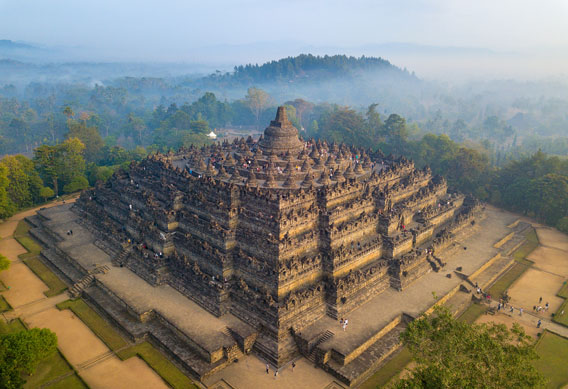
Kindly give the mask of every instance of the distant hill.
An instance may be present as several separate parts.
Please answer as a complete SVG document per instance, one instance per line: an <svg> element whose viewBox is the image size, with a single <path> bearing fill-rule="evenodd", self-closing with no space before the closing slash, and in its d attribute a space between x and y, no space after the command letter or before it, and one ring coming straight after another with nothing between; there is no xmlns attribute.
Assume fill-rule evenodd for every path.
<svg viewBox="0 0 568 389"><path fill-rule="evenodd" d="M0 39L0 50L14 50L19 49L35 49L35 47L24 43L15 42L10 40Z"/></svg>
<svg viewBox="0 0 568 389"><path fill-rule="evenodd" d="M313 81L327 80L338 77L355 76L364 73L380 71L382 73L405 78L415 78L415 76L393 65L389 61L375 57L356 57L343 55L323 56L315 56L311 54L302 54L297 56L284 58L276 61L271 61L261 65L255 64L249 64L234 67L234 71L230 73L217 73L205 78L209 81L220 81L224 83L243 84L257 83L257 84L285 82L290 83L302 81L306 82Z"/></svg>

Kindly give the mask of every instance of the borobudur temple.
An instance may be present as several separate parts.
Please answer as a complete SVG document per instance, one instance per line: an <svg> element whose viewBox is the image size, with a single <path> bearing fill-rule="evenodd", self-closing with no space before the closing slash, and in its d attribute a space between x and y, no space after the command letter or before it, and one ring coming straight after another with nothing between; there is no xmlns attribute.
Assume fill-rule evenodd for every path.
<svg viewBox="0 0 568 389"><path fill-rule="evenodd" d="M114 174L107 183L83 192L72 209L87 227L115 253L113 265L127 268L152 285L169 285L217 317L231 315L252 328L255 334L241 342L243 352L254 352L277 366L282 366L301 354L308 355L315 345L303 337L322 318L341 319L387 289L400 291L425 274L444 265L436 252L450 243L455 232L472 224L479 207L475 200L458 193L448 193L446 181L426 168L418 170L411 161L351 146L318 140L302 140L288 119L284 107L279 107L276 116L259 140L241 138L198 148L192 147L165 154L152 154L144 160ZM321 358L338 358L332 354ZM209 363L217 357L209 356Z"/></svg>

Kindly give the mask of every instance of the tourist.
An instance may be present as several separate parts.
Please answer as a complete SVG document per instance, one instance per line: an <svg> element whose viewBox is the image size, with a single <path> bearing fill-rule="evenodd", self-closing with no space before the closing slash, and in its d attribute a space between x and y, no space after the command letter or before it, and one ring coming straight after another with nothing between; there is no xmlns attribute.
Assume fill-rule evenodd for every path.
<svg viewBox="0 0 568 389"><path fill-rule="evenodd" d="M519 307L519 316L522 316L523 310L522 306L520 309Z"/></svg>
<svg viewBox="0 0 568 389"><path fill-rule="evenodd" d="M541 324L541 320L539 319L537 324L537 328L540 328Z"/></svg>
<svg viewBox="0 0 568 389"><path fill-rule="evenodd" d="M277 378L278 374L278 370L276 369L274 374L275 380Z"/></svg>
<svg viewBox="0 0 568 389"><path fill-rule="evenodd" d="M541 296L539 299L539 305L541 303L543 298Z"/></svg>
<svg viewBox="0 0 568 389"><path fill-rule="evenodd" d="M510 313L513 313L514 312L514 308L512 305L510 308Z"/></svg>
<svg viewBox="0 0 568 389"><path fill-rule="evenodd" d="M269 374L269 364L266 364L266 374Z"/></svg>
<svg viewBox="0 0 568 389"><path fill-rule="evenodd" d="M294 361L292 364L292 372L293 372L296 365Z"/></svg>
<svg viewBox="0 0 568 389"><path fill-rule="evenodd" d="M549 303L547 302L545 305L545 311L548 311L549 307Z"/></svg>

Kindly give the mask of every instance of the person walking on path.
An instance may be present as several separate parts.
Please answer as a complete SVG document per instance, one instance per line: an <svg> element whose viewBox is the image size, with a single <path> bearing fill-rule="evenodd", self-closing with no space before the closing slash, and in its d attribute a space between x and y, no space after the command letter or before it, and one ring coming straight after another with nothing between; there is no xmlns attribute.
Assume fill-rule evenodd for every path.
<svg viewBox="0 0 568 389"><path fill-rule="evenodd" d="M519 316L522 316L523 310L523 308L519 308Z"/></svg>
<svg viewBox="0 0 568 389"><path fill-rule="evenodd" d="M547 312L549 308L549 305L548 301L545 305L545 311Z"/></svg>
<svg viewBox="0 0 568 389"><path fill-rule="evenodd" d="M539 319L537 324L537 328L541 328L540 327L542 323L540 319Z"/></svg>
<svg viewBox="0 0 568 389"><path fill-rule="evenodd" d="M266 364L266 374L269 374L269 364Z"/></svg>
<svg viewBox="0 0 568 389"><path fill-rule="evenodd" d="M292 364L292 372L293 372L296 365L294 361Z"/></svg>
<svg viewBox="0 0 568 389"><path fill-rule="evenodd" d="M541 303L543 298L541 296L539 299L539 305Z"/></svg>

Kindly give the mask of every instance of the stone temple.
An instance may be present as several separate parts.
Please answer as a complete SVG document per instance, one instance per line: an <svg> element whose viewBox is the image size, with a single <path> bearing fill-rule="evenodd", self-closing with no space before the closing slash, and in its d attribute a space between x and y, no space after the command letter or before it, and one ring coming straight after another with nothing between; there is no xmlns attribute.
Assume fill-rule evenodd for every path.
<svg viewBox="0 0 568 389"><path fill-rule="evenodd" d="M451 243L456 232L473 224L480 207L475 200L456 193L448 193L445 179L432 176L430 169L417 170L412 162L341 144L302 140L288 119L284 108L280 107L275 118L258 141L243 138L200 148L181 149L178 153L153 154L127 171L119 171L105 184L84 192L72 208L83 226L97 237L96 245L109 254L113 265L130 270L154 288L166 285L195 302L211 318L226 321L228 330L219 335L217 345L205 344L163 317L156 321L180 340L164 346L189 370L201 377L233 361L239 355L252 352L275 366L283 366L303 354L337 376L356 356L325 346L334 331L341 331L340 324L332 331L321 324L345 318L371 299L385 292L398 293L431 270L437 271L445 264L435 253ZM127 306L123 298L104 287L107 309L117 303ZM371 333L358 347L369 347L378 337ZM136 312L140 317L134 329L151 320ZM119 314L110 315L128 331ZM381 333L385 333L408 318L403 317ZM156 331L153 335L157 340L162 332ZM187 353L195 356L184 362Z"/></svg>

